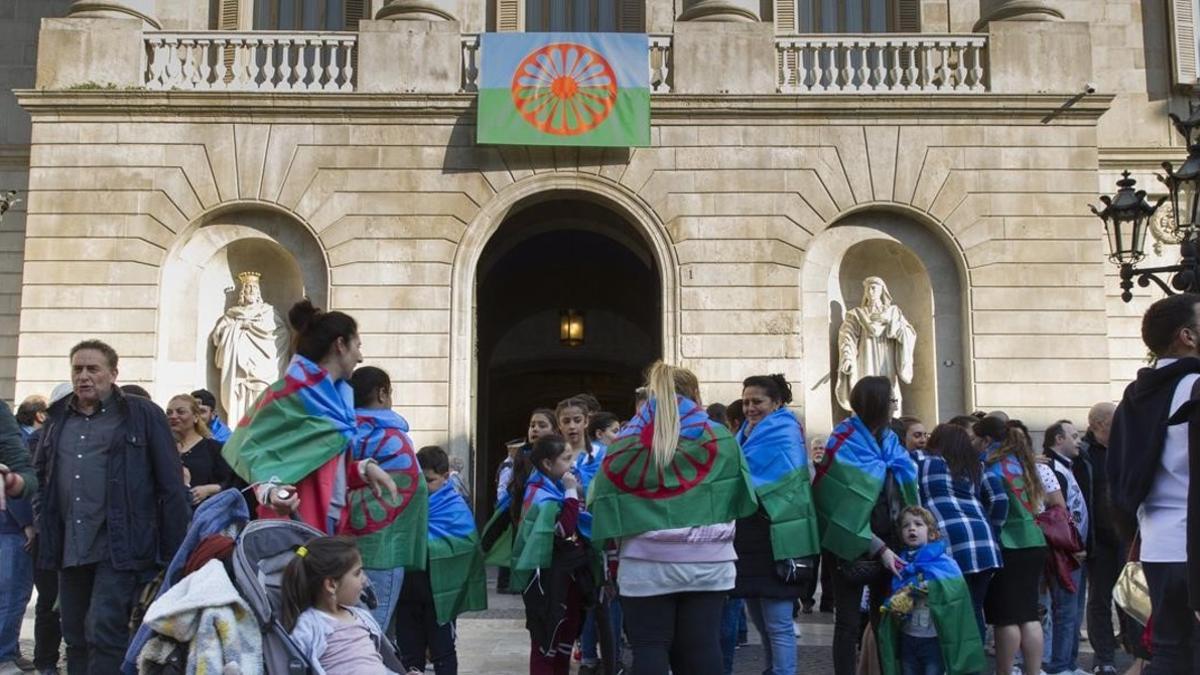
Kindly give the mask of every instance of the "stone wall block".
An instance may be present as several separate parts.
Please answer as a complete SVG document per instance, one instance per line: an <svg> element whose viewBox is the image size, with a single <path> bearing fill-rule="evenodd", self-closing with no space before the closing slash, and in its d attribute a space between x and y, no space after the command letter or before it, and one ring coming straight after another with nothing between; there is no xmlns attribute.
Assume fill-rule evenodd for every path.
<svg viewBox="0 0 1200 675"><path fill-rule="evenodd" d="M38 89L65 89L76 87L97 85L101 87L133 88L142 86L143 41L142 36L143 22L137 19L103 18L69 18L65 19L43 19L39 40L36 85Z"/></svg>
<svg viewBox="0 0 1200 675"><path fill-rule="evenodd" d="M994 21L988 24L991 90L996 93L1051 93L1074 94L1083 92L1085 86L1093 77L1091 38L1089 24L1080 22Z"/></svg>
<svg viewBox="0 0 1200 675"><path fill-rule="evenodd" d="M674 91L685 94L763 94L774 93L776 89L776 60L773 25L766 23L744 23L705 21L686 22L680 21L675 24L672 49L675 67Z"/></svg>
<svg viewBox="0 0 1200 675"><path fill-rule="evenodd" d="M455 93L461 89L461 29L458 21L408 21L377 20L360 22L358 45L358 91L366 93Z"/></svg>

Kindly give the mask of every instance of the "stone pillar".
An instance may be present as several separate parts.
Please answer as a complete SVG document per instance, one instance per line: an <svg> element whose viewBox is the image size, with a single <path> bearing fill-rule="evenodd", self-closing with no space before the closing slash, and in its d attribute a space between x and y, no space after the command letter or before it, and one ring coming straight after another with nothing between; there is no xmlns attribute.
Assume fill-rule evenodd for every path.
<svg viewBox="0 0 1200 675"><path fill-rule="evenodd" d="M68 10L67 17L72 18L133 18L142 21L147 27L157 30L163 28L155 15L155 0L76 0Z"/></svg>
<svg viewBox="0 0 1200 675"><path fill-rule="evenodd" d="M457 21L455 16L448 7L450 3L446 0L385 0L384 4L374 17L378 20L386 19L408 21Z"/></svg>
<svg viewBox="0 0 1200 675"><path fill-rule="evenodd" d="M1080 94L1093 77L1092 54L1089 25L1083 22L1008 20L993 20L987 25L990 90L995 93L1024 94L1045 93L1071 95Z"/></svg>
<svg viewBox="0 0 1200 675"><path fill-rule="evenodd" d="M77 18L43 19L39 35L36 85L37 89L66 89L83 85L105 87L130 88L144 85L142 71L144 19L127 18Z"/></svg>
<svg viewBox="0 0 1200 675"><path fill-rule="evenodd" d="M457 93L462 87L462 51L460 26L457 20L375 20L361 22L358 39L357 91L365 93Z"/></svg>
<svg viewBox="0 0 1200 675"><path fill-rule="evenodd" d="M679 21L755 22L759 22L758 7L760 3L756 0L684 0L684 6L683 11L678 18Z"/></svg>
<svg viewBox="0 0 1200 675"><path fill-rule="evenodd" d="M975 32L983 32L991 21L1052 21L1065 19L1063 13L1054 6L1051 0L985 0L981 8L981 17L975 26Z"/></svg>

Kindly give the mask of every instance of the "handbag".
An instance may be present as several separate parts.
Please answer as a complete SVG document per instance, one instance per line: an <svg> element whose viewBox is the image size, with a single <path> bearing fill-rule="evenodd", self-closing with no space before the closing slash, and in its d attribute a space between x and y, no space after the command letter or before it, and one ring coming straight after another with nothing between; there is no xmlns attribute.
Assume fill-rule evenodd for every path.
<svg viewBox="0 0 1200 675"><path fill-rule="evenodd" d="M873 583L885 573L884 565L877 559L865 555L853 560L838 560L838 569L846 580L856 585L860 584L865 585Z"/></svg>
<svg viewBox="0 0 1200 675"><path fill-rule="evenodd" d="M1035 517L1035 521L1045 536L1048 546L1056 550L1069 554L1077 553L1084 550L1084 545L1076 528L1073 524L1069 513L1063 506L1055 505L1045 510Z"/></svg>
<svg viewBox="0 0 1200 675"><path fill-rule="evenodd" d="M803 584L812 580L817 561L817 556L789 558L774 561L774 572L778 580L786 584Z"/></svg>
<svg viewBox="0 0 1200 675"><path fill-rule="evenodd" d="M1139 533L1130 549L1129 559L1122 569L1113 588L1113 598L1115 603L1126 613L1144 626L1149 624L1150 617L1152 613L1152 605L1147 583L1140 557L1140 535Z"/></svg>

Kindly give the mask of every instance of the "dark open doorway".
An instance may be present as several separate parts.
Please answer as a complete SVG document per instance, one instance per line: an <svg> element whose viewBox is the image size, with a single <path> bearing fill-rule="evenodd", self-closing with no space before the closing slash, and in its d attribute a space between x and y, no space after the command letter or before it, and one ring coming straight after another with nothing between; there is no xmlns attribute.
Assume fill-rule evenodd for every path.
<svg viewBox="0 0 1200 675"><path fill-rule="evenodd" d="M476 410L477 462L475 480L477 514L489 513L496 497L496 471L505 454L505 441L524 435L531 409L554 406L559 400L581 392L594 393L604 408L626 420L633 413L634 391L640 385L644 369L662 354L662 299L660 273L654 257L642 236L617 213L587 200L559 199L516 209L487 244L476 270L476 333L477 337ZM562 342L560 332L561 312L570 309L583 315L583 343L572 347Z"/></svg>

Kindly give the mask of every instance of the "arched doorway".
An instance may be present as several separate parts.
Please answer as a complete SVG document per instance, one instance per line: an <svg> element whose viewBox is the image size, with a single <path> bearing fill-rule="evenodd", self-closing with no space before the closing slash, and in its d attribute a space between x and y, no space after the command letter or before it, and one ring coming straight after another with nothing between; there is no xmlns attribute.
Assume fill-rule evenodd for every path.
<svg viewBox="0 0 1200 675"><path fill-rule="evenodd" d="M495 494L495 471L505 455L505 441L524 434L530 410L539 407L553 407L558 400L584 391L596 395L603 408L625 418L632 415L634 392L647 365L663 355L663 298L660 267L646 239L617 212L598 203L565 195L561 198L516 205L485 246L476 266L475 321L476 347L475 418L476 458L475 489L481 497L476 510L489 508ZM582 342L572 345L563 340L561 320L568 309L583 320Z"/></svg>

